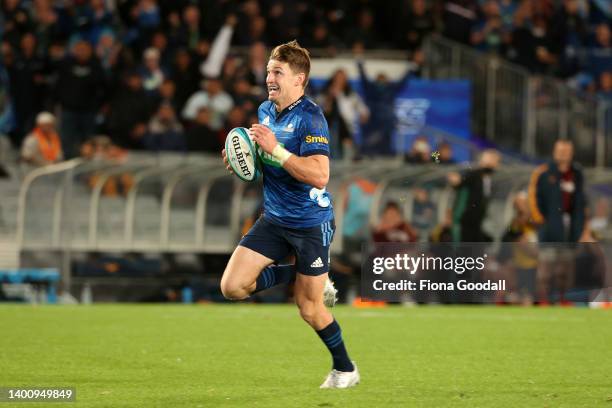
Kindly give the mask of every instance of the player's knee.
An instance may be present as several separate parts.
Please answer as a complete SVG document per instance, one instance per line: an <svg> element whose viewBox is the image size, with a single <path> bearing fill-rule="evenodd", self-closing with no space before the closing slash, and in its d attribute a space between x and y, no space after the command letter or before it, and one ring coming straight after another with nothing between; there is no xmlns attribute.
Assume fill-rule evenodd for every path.
<svg viewBox="0 0 612 408"><path fill-rule="evenodd" d="M249 293L247 289L242 285L238 282L229 280L222 279L220 287L223 295L226 299L231 300L240 300L248 297Z"/></svg>

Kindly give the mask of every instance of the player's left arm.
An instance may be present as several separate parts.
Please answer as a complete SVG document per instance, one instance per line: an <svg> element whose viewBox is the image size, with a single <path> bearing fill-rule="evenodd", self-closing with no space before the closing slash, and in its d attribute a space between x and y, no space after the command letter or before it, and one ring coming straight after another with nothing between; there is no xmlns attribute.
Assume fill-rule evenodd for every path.
<svg viewBox="0 0 612 408"><path fill-rule="evenodd" d="M278 144L277 140L273 132L267 126L259 124L254 124L251 129L253 139L260 147L264 151L277 158L281 163L284 169L293 177L299 181L311 185L316 188L322 189L327 185L329 178L329 159L327 155L323 154L313 154L305 156L299 156L292 154Z"/></svg>

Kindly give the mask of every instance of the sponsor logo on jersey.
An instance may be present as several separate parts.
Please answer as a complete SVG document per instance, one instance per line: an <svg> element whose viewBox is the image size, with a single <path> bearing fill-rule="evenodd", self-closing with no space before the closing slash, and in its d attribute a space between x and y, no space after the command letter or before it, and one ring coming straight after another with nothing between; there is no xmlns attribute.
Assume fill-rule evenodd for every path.
<svg viewBox="0 0 612 408"><path fill-rule="evenodd" d="M283 131L288 132L293 132L294 130L294 125L291 123L289 123L283 130Z"/></svg>
<svg viewBox="0 0 612 408"><path fill-rule="evenodd" d="M270 120L269 116L266 116L262 122L263 125L269 126L270 122Z"/></svg>
<svg viewBox="0 0 612 408"><path fill-rule="evenodd" d="M307 137L306 135L305 142L308 143L320 143L327 144L329 143L327 138L323 136L316 136L308 135Z"/></svg>

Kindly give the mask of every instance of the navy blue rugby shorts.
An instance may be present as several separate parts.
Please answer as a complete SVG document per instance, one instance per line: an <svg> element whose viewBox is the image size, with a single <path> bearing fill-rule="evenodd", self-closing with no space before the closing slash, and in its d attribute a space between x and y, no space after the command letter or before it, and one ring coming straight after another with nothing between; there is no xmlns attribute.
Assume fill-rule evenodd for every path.
<svg viewBox="0 0 612 408"><path fill-rule="evenodd" d="M330 247L335 231L335 224L333 220L324 223L314 227L306 228L289 228L272 223L261 216L245 236L241 240L239 245L253 250L277 262L281 261L293 252L296 257L296 271L305 275L317 276L329 271L330 253Z"/></svg>

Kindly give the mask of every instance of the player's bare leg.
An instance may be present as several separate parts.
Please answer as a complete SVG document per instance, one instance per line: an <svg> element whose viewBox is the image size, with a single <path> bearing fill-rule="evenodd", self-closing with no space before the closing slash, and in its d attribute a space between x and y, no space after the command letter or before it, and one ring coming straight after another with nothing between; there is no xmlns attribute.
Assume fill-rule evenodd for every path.
<svg viewBox="0 0 612 408"><path fill-rule="evenodd" d="M360 380L359 373L355 364L349 358L342 337L340 327L323 303L323 294L327 279L327 273L316 276L311 276L298 273L296 277L295 292L295 298L301 317L315 330L330 352L333 360L333 368L320 388L347 388L357 385Z"/></svg>
<svg viewBox="0 0 612 408"><path fill-rule="evenodd" d="M273 263L272 260L257 252L242 246L237 246L230 258L223 274L221 281L221 291L226 298L234 300L246 299L256 288L256 281L262 270Z"/></svg>

